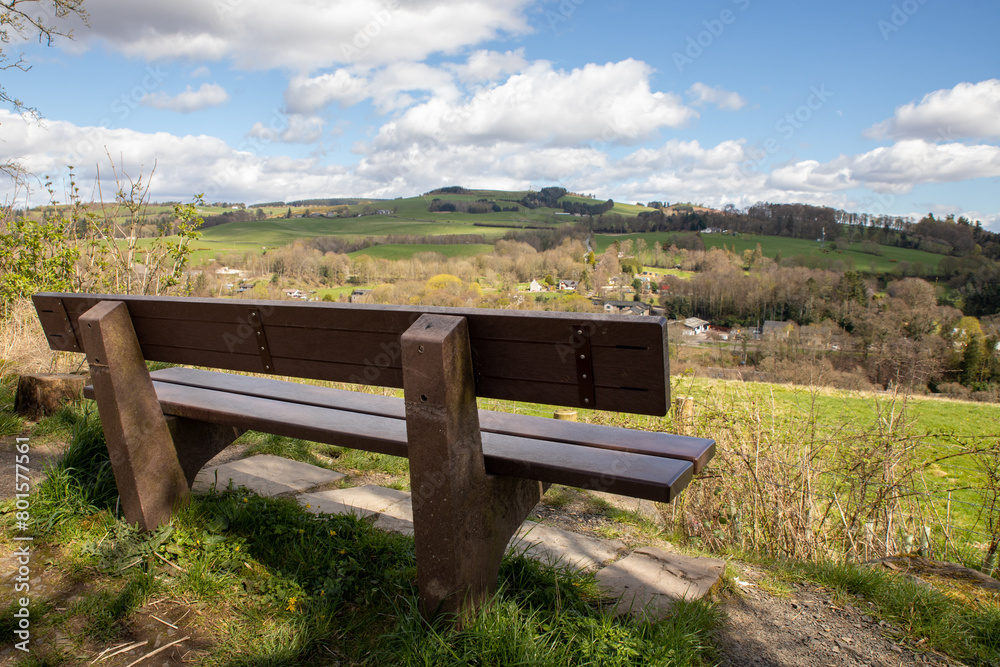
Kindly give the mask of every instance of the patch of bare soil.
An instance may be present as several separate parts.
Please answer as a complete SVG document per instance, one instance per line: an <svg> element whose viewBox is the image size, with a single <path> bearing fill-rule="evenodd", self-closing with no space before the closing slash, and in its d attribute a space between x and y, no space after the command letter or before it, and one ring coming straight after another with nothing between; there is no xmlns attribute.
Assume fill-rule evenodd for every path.
<svg viewBox="0 0 1000 667"><path fill-rule="evenodd" d="M13 665L30 655L40 660L60 660L69 665L99 665L103 667L125 667L146 656L149 661L140 664L173 666L197 664L212 646L210 623L198 604L190 605L186 601L163 598L150 601L131 614L117 637L107 642L97 642L87 636L85 629L86 616L73 611L87 596L98 590L99 580L84 569L71 574L63 571L55 564L64 560L58 547L47 547L31 553L30 598L34 605L43 605L49 608L44 621L31 623L28 654L15 648L13 637L0 638L0 666ZM0 608L13 602L17 560L13 558L14 546L8 543L0 546Z"/></svg>
<svg viewBox="0 0 1000 667"><path fill-rule="evenodd" d="M28 450L28 459L26 465L30 488L34 488L44 480L45 476L44 470L47 465L55 463L65 450L68 444L62 442L50 441L37 438L27 438ZM0 438L0 468L3 472L0 476L0 499L9 499L15 497L17 482L23 482L23 478L19 480L15 474L15 463L24 461L23 455L16 450L17 440L16 435ZM24 468L19 471L24 475Z"/></svg>
<svg viewBox="0 0 1000 667"><path fill-rule="evenodd" d="M947 657L924 650L922 641L905 639L901 632L869 615L862 600L840 606L833 601L830 594L815 586L806 584L792 584L789 595L774 596L759 585L766 572L743 565L743 571L738 577L742 594L726 600L722 605L728 618L718 638L722 656L721 665L736 667L845 667L855 666L896 667L915 665L949 666Z"/></svg>

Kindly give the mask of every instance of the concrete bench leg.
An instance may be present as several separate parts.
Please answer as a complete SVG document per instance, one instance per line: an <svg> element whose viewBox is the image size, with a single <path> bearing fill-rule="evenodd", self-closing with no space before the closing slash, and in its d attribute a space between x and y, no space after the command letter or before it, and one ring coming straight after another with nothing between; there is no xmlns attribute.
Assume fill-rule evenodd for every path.
<svg viewBox="0 0 1000 667"><path fill-rule="evenodd" d="M485 474L467 322L463 317L423 314L401 337L407 429L419 593L422 613L427 617L439 612L460 614L475 609L496 590L500 562L509 540L543 494L543 485L537 481Z"/></svg>
<svg viewBox="0 0 1000 667"><path fill-rule="evenodd" d="M137 340L127 308L123 302L105 301L96 305L79 318L80 333L87 353L94 390L125 518L130 523L148 531L168 520L172 512L188 498L190 487L178 458L165 417L162 413Z"/></svg>

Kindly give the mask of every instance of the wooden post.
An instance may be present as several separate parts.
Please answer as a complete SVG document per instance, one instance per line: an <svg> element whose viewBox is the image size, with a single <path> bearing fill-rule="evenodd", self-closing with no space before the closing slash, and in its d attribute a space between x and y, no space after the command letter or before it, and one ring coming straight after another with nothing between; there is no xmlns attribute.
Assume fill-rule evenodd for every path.
<svg viewBox="0 0 1000 667"><path fill-rule="evenodd" d="M419 593L422 612L426 618L440 611L461 616L477 607L496 590L499 565L510 539L543 494L543 485L536 481L485 474L467 322L464 317L424 314L401 336L404 388Z"/></svg>
<svg viewBox="0 0 1000 667"><path fill-rule="evenodd" d="M573 421L577 421L577 414L576 410L566 409L560 409L554 411L553 417L558 420Z"/></svg>
<svg viewBox="0 0 1000 667"><path fill-rule="evenodd" d="M692 435L694 428L694 416L695 406L694 397L690 396L680 396L675 399L675 406L674 423L679 432L686 435Z"/></svg>
<svg viewBox="0 0 1000 667"><path fill-rule="evenodd" d="M117 301L105 301L96 305L79 318L80 331L90 366L94 390L125 518L128 522L148 531L168 520L174 509L188 498L189 485L176 453L168 426L157 399L125 304Z"/></svg>

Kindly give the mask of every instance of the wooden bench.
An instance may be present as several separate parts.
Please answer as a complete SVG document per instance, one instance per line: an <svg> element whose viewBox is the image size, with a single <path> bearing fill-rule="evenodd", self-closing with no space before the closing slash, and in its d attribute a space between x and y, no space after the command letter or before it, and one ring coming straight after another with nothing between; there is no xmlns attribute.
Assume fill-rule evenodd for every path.
<svg viewBox="0 0 1000 667"><path fill-rule="evenodd" d="M409 458L419 590L423 613L459 612L477 605L495 589L499 565L509 540L551 482L664 502L672 500L715 453L713 440L480 410L475 397L664 416L670 404L665 319L588 314L131 296L41 293L33 299L51 348L87 353L93 384L86 392L97 401L125 518L148 531L166 520L189 493L195 476L204 464L247 429ZM261 374L403 389L404 399L224 372L175 367L148 373L145 360Z"/></svg>

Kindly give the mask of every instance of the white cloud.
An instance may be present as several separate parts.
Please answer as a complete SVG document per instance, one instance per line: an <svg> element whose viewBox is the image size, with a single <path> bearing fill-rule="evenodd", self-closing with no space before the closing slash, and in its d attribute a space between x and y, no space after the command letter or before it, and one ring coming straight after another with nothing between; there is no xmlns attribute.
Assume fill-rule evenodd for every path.
<svg viewBox="0 0 1000 667"><path fill-rule="evenodd" d="M686 91L692 105L700 107L706 104L713 104L724 110L739 110L746 104L746 100L736 92L728 91L720 87L712 87L700 82L696 82Z"/></svg>
<svg viewBox="0 0 1000 667"><path fill-rule="evenodd" d="M287 109L293 113L312 113L334 102L342 107L348 107L368 99L372 99L378 112L383 114L412 105L417 101L409 93L423 91L425 97L431 92L440 97L454 98L459 94L453 83L453 76L448 71L421 63L402 62L362 75L356 75L345 69L314 76L296 76L292 78L284 94Z"/></svg>
<svg viewBox="0 0 1000 667"><path fill-rule="evenodd" d="M353 75L343 68L334 72L311 77L300 75L292 78L284 95L288 110L293 113L309 113L322 108L332 103L336 103L343 107L351 106L365 100L370 94L367 78Z"/></svg>
<svg viewBox="0 0 1000 667"><path fill-rule="evenodd" d="M189 76L192 78L202 78L211 76L211 72L209 68L203 65L204 66L199 66L192 71Z"/></svg>
<svg viewBox="0 0 1000 667"><path fill-rule="evenodd" d="M177 0L167 3L136 2L132 0L90 0L87 4L92 29L77 31L78 45L100 40L125 55L146 58L232 59L238 68L251 70L281 67L304 72L348 63L378 65L404 60L419 61L434 53L454 53L507 33L522 34L530 30L523 12L533 0L507 0L501 3L488 0L387 0L286 0L280 3L267 0Z"/></svg>
<svg viewBox="0 0 1000 667"><path fill-rule="evenodd" d="M570 71L554 70L549 62L538 61L500 84L477 89L468 100L452 100L436 97L410 108L401 116L384 125L373 142L375 147L382 150L415 142L487 145L499 142L532 143L565 147L593 141L609 144L624 144L652 136L662 127L680 127L699 115L673 94L650 91L651 67L639 61L629 60L601 65L590 64Z"/></svg>
<svg viewBox="0 0 1000 667"><path fill-rule="evenodd" d="M524 57L524 48L513 51L501 52L486 50L479 50L470 55L465 64L448 64L444 66L455 72L459 79L465 82L477 83L497 81L509 74L520 71L528 66L528 62Z"/></svg>
<svg viewBox="0 0 1000 667"><path fill-rule="evenodd" d="M931 141L952 141L964 138L1000 138L1000 79L991 79L977 83L961 83L950 89L937 90L924 96L919 104L912 102L897 108L893 117L870 128L865 132L866 136L876 139L923 139Z"/></svg>
<svg viewBox="0 0 1000 667"><path fill-rule="evenodd" d="M213 106L219 106L228 102L230 98L225 89L217 84L203 83L197 90L193 90L189 84L184 91L174 96L161 91L147 93L138 101L141 105L155 108L187 113Z"/></svg>
<svg viewBox="0 0 1000 667"><path fill-rule="evenodd" d="M768 179L769 185L782 189L798 189L815 192L828 192L862 186L871 188L878 192L905 193L915 185L930 183L942 183L1000 176L1000 147L990 145L938 144L917 139L899 141L891 147L881 147L857 156L841 156L827 163L808 160L774 169Z"/></svg>
<svg viewBox="0 0 1000 667"><path fill-rule="evenodd" d="M266 142L302 143L309 144L317 142L321 139L324 125L323 119L313 116L291 115L287 117L275 117L281 121L276 123L277 127L269 126L259 122L255 123L249 131L248 136L256 138Z"/></svg>
<svg viewBox="0 0 1000 667"><path fill-rule="evenodd" d="M147 178L155 166L150 182L151 198L161 200L188 200L193 194L203 192L209 200L259 201L304 198L320 193L372 193L380 184L357 177L348 167L321 164L318 160L263 156L255 153L253 140L235 149L218 138L202 135L177 136L164 132L148 133L125 129L77 126L66 121L46 121L45 125L16 122L21 119L7 110L0 110L0 139L11 157L19 158L34 174L49 174L58 180L68 164L74 165L82 189L95 179L98 164L105 179L108 173L108 152L117 164L133 177L142 172ZM104 182L104 188L113 187L113 183Z"/></svg>

